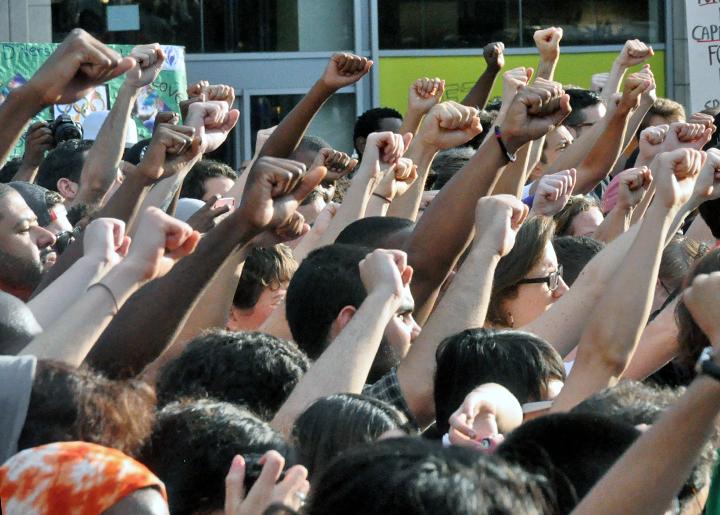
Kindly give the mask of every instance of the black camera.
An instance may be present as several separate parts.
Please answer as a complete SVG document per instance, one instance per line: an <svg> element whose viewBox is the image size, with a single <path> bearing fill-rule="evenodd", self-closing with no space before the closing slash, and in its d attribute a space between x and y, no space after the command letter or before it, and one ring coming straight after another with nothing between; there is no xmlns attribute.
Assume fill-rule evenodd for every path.
<svg viewBox="0 0 720 515"><path fill-rule="evenodd" d="M53 120L48 121L48 126L52 132L55 145L67 140L76 139L81 140L83 137L83 129L81 125L73 120L68 114L62 114Z"/></svg>

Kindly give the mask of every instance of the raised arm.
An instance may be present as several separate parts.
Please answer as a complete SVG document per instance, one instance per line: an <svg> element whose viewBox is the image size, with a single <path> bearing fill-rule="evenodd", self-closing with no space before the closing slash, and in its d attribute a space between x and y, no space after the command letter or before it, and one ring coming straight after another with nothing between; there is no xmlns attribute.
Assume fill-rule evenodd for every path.
<svg viewBox="0 0 720 515"><path fill-rule="evenodd" d="M550 175L546 175L539 179L537 187L530 212L530 216L534 216L538 215L552 217L558 213L564 208L572 194L575 185L576 171L571 169Z"/></svg>
<svg viewBox="0 0 720 515"><path fill-rule="evenodd" d="M414 135L417 131L423 118L431 108L441 101L443 95L445 90L445 81L439 78L429 78L425 77L416 80L410 87L408 95L408 107L399 131L401 135L409 132Z"/></svg>
<svg viewBox="0 0 720 515"><path fill-rule="evenodd" d="M720 382L717 375L701 373L688 388L685 394L649 429L631 446L577 506L573 513L578 515L602 513L644 514L665 512L670 506L690 474L706 442L716 429L717 416L720 411ZM720 345L720 311L720 276L717 272L710 275L701 275L695 278L691 287L684 293L684 301L694 319L712 343L713 355L709 363L716 371L720 365L717 352Z"/></svg>
<svg viewBox="0 0 720 515"><path fill-rule="evenodd" d="M506 255L513 247L516 233L527 216L529 208L516 198L508 195L500 195L481 198L477 203L475 214L477 236L469 254L450 286L405 358L401 362L397 370L399 384L409 408L420 425L424 426L432 422L435 416L433 394L437 347L444 338L470 328L483 326L490 298L495 267L502 256Z"/></svg>
<svg viewBox="0 0 720 515"><path fill-rule="evenodd" d="M406 265L406 255L401 251L376 250L360 262L360 275L368 295L350 321L303 377L271 422L271 426L286 436L290 435L295 419L313 402L319 398L336 393L361 393L381 342L385 328L402 304L412 276L412 269Z"/></svg>
<svg viewBox="0 0 720 515"><path fill-rule="evenodd" d="M648 169L644 167L625 170L616 177L619 182L617 201L593 235L596 240L609 243L629 229L634 210L643 200L652 182L652 176L650 175L650 182L644 180L649 176L643 171Z"/></svg>
<svg viewBox="0 0 720 515"><path fill-rule="evenodd" d="M536 46L540 54L540 61L537 72L538 77L547 80L553 80L555 69L559 60L560 54L560 44L563 34L563 29L558 27L551 27L549 28L535 31L533 38Z"/></svg>
<svg viewBox="0 0 720 515"><path fill-rule="evenodd" d="M82 203L90 205L99 205L117 177L117 171L125 146L127 127L129 123L134 123L130 115L138 93L141 88L153 82L159 74L165 60L165 55L158 43L147 45L141 45L134 47L130 54L135 65L126 73L125 80L119 90L112 107L99 132L95 141L89 151L80 176L78 193L72 203L74 205Z"/></svg>
<svg viewBox="0 0 720 515"><path fill-rule="evenodd" d="M461 102L462 105L483 109L487 104L495 79L504 66L504 44L501 42L494 42L486 45L483 49L483 55L487 65L485 70L480 76L471 90Z"/></svg>
<svg viewBox="0 0 720 515"><path fill-rule="evenodd" d="M675 214L690 196L702 164L703 155L699 152L686 149L681 149L660 155L655 168L656 196L623 263L610 283L581 337L575 363L563 389L553 405L552 411L567 411L596 391L615 384L630 361L649 316L660 263L667 233ZM650 171L642 169L637 172L645 184L649 181Z"/></svg>
<svg viewBox="0 0 720 515"><path fill-rule="evenodd" d="M46 151L51 150L54 145L54 138L46 120L33 123L28 129L25 142L25 149L19 169L13 177L12 181L21 181L34 183L39 167L43 160Z"/></svg>
<svg viewBox="0 0 720 515"><path fill-rule="evenodd" d="M62 316L46 327L44 333L34 338L20 353L31 354L39 358L65 362L75 367L79 367L101 333L128 298L141 284L167 271L175 261L193 251L200 236L186 224L169 216L155 208L150 208L143 217L142 229L138 234L127 257L114 267L97 282L91 285L84 294L67 309ZM105 225L108 239L116 239L111 226ZM127 251L127 240L117 248L120 253Z"/></svg>
<svg viewBox="0 0 720 515"><path fill-rule="evenodd" d="M34 115L51 105L73 103L86 95L96 86L112 79L126 72L133 64L132 58L123 58L116 52L110 49L81 29L74 29L26 84L11 91L4 102L0 106L0 165L4 164L8 156L22 133L23 128Z"/></svg>
<svg viewBox="0 0 720 515"><path fill-rule="evenodd" d="M474 156L441 190L420 219L406 245L409 262L416 272L412 287L417 308L416 319L422 324L426 319L438 290L472 236L474 223L473 213L477 201L491 191L499 175L514 153L528 141L542 136L562 121L570 113L569 98L556 83L522 87L510 106L499 136L490 135Z"/></svg>
<svg viewBox="0 0 720 515"><path fill-rule="evenodd" d="M625 45L618 56L613 63L610 73L602 89L601 96L606 102L610 101L613 94L617 92L626 71L631 67L640 64L644 62L654 55L653 48L636 39L626 41Z"/></svg>
<svg viewBox="0 0 720 515"><path fill-rule="evenodd" d="M251 170L243 200L238 209L234 211L214 229L204 236L193 254L179 262L170 273L146 285L133 295L104 332L88 358L90 364L112 376L137 375L148 364L162 354L175 338L198 299L227 260L254 237L266 230L281 230L285 227L304 223L303 217L296 212L297 206L321 181L325 173L325 168L317 168L306 174L303 165L294 161L272 158L260 158Z"/></svg>
<svg viewBox="0 0 720 515"><path fill-rule="evenodd" d="M293 152L302 138L310 123L322 106L337 90L353 84L358 81L369 72L373 62L364 57L345 53L338 53L333 55L323 75L311 88L301 100L283 119L262 148L260 155L264 156L286 158Z"/></svg>

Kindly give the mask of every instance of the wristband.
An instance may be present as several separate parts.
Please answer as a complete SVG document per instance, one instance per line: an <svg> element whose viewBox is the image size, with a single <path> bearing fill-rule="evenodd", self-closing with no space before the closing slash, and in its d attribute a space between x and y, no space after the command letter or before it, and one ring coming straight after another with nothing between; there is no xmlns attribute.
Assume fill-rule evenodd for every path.
<svg viewBox="0 0 720 515"><path fill-rule="evenodd" d="M496 125L494 129L496 139L499 145L502 152L508 161L512 163L516 161L516 154L510 154L501 138L501 131L500 127Z"/></svg>
<svg viewBox="0 0 720 515"><path fill-rule="evenodd" d="M393 201L392 200L388 198L377 193L372 193L372 195L382 199L385 202L389 204Z"/></svg>

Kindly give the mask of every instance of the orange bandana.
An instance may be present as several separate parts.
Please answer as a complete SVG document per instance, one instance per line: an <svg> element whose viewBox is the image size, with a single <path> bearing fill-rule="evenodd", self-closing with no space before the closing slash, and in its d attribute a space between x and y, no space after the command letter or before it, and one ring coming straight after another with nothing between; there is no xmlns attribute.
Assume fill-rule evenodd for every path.
<svg viewBox="0 0 720 515"><path fill-rule="evenodd" d="M98 515L135 491L147 487L156 487L167 500L164 484L143 465L117 450L83 442L60 442L25 450L12 457L0 469L0 497L3 513L7 515L20 514L35 515Z"/></svg>

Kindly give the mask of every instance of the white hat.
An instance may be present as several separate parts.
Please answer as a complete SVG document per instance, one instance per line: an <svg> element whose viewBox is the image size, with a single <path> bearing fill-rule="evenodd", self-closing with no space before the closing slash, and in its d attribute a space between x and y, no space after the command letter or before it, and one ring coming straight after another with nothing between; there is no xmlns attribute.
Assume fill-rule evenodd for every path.
<svg viewBox="0 0 720 515"><path fill-rule="evenodd" d="M101 111L94 111L88 114L84 119L82 123L83 129L83 139L94 141L109 113L108 109ZM138 140L137 129L134 119L131 118L127 125L125 147L132 147Z"/></svg>
<svg viewBox="0 0 720 515"><path fill-rule="evenodd" d="M193 198L185 197L179 199L177 202L175 212L175 218L185 222L197 211L205 205L204 201Z"/></svg>

